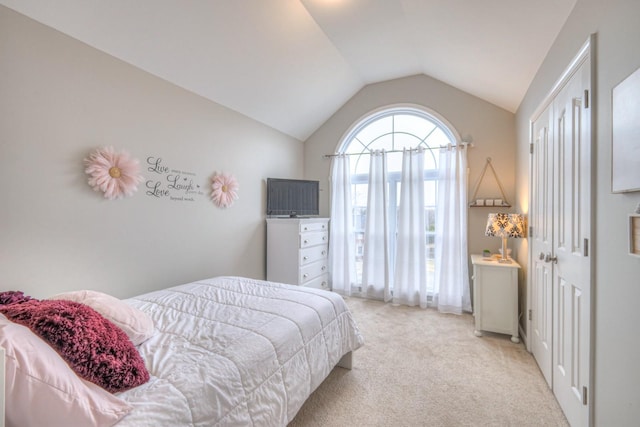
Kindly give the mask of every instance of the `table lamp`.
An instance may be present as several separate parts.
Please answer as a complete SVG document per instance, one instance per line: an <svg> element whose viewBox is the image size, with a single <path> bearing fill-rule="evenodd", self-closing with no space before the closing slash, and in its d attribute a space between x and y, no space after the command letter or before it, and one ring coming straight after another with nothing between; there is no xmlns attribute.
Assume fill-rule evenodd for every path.
<svg viewBox="0 0 640 427"><path fill-rule="evenodd" d="M504 263L512 263L508 256L507 245L507 238L525 238L525 220L523 215L507 213L489 213L488 218L485 235L487 236L502 237L502 255L499 262Z"/></svg>

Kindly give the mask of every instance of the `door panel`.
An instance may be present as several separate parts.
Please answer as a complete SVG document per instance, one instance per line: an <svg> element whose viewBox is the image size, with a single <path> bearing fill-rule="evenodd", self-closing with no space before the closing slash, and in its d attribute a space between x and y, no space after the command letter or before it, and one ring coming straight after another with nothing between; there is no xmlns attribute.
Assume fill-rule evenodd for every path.
<svg viewBox="0 0 640 427"><path fill-rule="evenodd" d="M580 426L588 424L587 388L589 381L589 365L591 262L588 252L590 234L591 160L590 110L585 108L585 94L590 82L590 63L587 58L557 96L554 103L558 160L556 171L557 177L554 218L554 255L557 261L553 269L555 287L554 300L554 326L553 357L554 361L553 380L553 390L571 425Z"/></svg>
<svg viewBox="0 0 640 427"><path fill-rule="evenodd" d="M553 188L554 175L552 110L550 105L533 124L533 131L535 138L533 145L531 190L532 198L532 203L529 221L532 232L530 238L532 255L533 269L531 288L531 327L532 331L531 350L550 388L552 385L552 304L553 288L552 264L544 261L544 256L552 251L553 225Z"/></svg>

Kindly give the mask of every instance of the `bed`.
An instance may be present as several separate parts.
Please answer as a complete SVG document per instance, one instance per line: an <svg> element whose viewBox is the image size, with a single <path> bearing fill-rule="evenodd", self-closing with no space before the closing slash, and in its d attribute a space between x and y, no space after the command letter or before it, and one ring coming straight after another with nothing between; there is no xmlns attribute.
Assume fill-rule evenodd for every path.
<svg viewBox="0 0 640 427"><path fill-rule="evenodd" d="M237 277L217 277L149 293L124 300L125 305L151 318L153 332L131 340L144 341L135 346L148 371L148 380L123 392L107 393L122 406L102 406L90 400L85 406L97 407L101 417L107 411L113 411L105 422L101 419L92 420L93 425L142 426L284 426L293 419L307 398L321 383L336 365L350 368L352 352L363 345L363 339L342 297L334 292ZM8 348L7 383L16 382L9 372L11 359L20 369L20 357L15 349ZM80 379L92 392L101 393L93 383ZM22 415L11 417L8 412L8 424L23 421ZM66 411L67 421L74 420L72 408ZM50 417L48 425L57 425ZM31 384L28 393L35 393ZM22 387L17 384L15 394ZM30 381L35 373L29 373Z"/></svg>

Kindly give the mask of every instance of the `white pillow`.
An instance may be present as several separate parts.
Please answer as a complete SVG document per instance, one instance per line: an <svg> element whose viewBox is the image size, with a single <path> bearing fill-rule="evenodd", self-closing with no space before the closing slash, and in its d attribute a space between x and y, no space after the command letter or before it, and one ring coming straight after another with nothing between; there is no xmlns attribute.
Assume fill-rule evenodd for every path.
<svg viewBox="0 0 640 427"><path fill-rule="evenodd" d="M129 305L125 302L107 294L96 291L88 290L83 290L59 294L47 299L57 299L68 300L84 304L92 308L119 327L126 333L134 345L138 345L150 338L155 332L153 321L147 314L136 308Z"/></svg>
<svg viewBox="0 0 640 427"><path fill-rule="evenodd" d="M112 426L133 409L128 403L94 384L80 379L71 369L55 350L26 327L10 321L0 313L0 346L5 349L5 388L10 392L5 394L6 421L8 427L29 426L64 426L75 425L98 426Z"/></svg>

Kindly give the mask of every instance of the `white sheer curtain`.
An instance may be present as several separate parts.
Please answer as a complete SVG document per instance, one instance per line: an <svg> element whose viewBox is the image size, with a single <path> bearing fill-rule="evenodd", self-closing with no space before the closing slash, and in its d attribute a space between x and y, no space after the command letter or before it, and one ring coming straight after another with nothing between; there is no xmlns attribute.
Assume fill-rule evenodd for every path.
<svg viewBox="0 0 640 427"><path fill-rule="evenodd" d="M421 148L417 150L404 150L403 157L400 202L398 211L397 244L395 268L393 286L393 303L412 306L419 305L425 309L427 305L426 248L425 216L424 199L424 152Z"/></svg>
<svg viewBox="0 0 640 427"><path fill-rule="evenodd" d="M330 222L329 257L330 273L333 291L346 295L351 295L352 286L356 280L355 263L355 237L353 229L353 214L351 194L349 155L338 155L332 158L331 175L331 203Z"/></svg>
<svg viewBox="0 0 640 427"><path fill-rule="evenodd" d="M373 151L370 157L370 165L368 181L368 194L366 220L364 233L363 270L362 280L364 291L367 297L389 301L391 297L389 278L389 246L388 223L387 219L388 209L387 166L385 151Z"/></svg>
<svg viewBox="0 0 640 427"><path fill-rule="evenodd" d="M468 265L467 226L467 144L440 150L439 164L438 193L436 223L435 250L435 278L437 294L433 299L440 312L459 314L463 311L471 311Z"/></svg>

